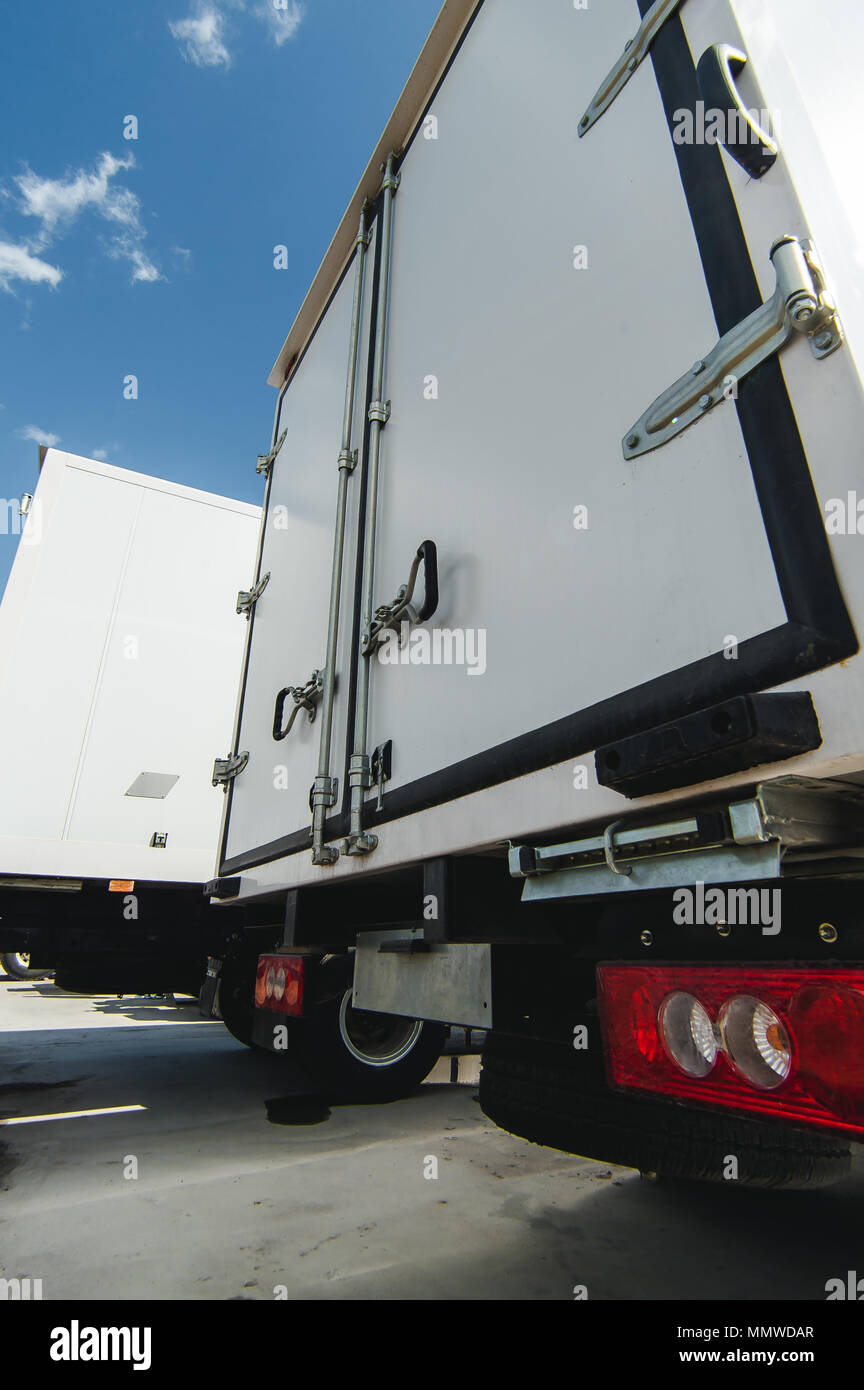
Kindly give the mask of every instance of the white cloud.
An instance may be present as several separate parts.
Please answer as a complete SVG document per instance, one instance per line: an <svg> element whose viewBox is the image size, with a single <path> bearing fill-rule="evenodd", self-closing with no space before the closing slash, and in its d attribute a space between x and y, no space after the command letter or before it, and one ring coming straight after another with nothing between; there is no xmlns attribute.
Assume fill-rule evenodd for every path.
<svg viewBox="0 0 864 1390"><path fill-rule="evenodd" d="M303 19L305 11L301 0L255 0L247 5L247 0L196 0L193 10L187 18L177 21L169 21L168 27L179 46L184 58L200 67L231 67L232 58L227 46L226 11L248 11L266 25L273 42L279 47L294 37Z"/></svg>
<svg viewBox="0 0 864 1390"><path fill-rule="evenodd" d="M101 461L107 461L108 455L108 451L105 449L94 449L91 456L94 460Z"/></svg>
<svg viewBox="0 0 864 1390"><path fill-rule="evenodd" d="M113 182L117 174L134 169L135 161L131 154L122 160L106 152L98 156L94 169L69 172L61 179L44 178L28 169L14 180L19 192L19 211L25 216L35 218L41 225L29 245L30 252L41 251L70 227L83 212L90 210L121 229L108 242L108 253L112 258L128 260L132 268L132 282L151 282L162 278L158 269L143 251L143 243L147 234L143 224L140 200L131 190ZM43 273L38 277L56 284L62 272L46 267L52 274ZM34 261L34 266L45 265Z"/></svg>
<svg viewBox="0 0 864 1390"><path fill-rule="evenodd" d="M284 0L284 4L277 6L273 0L262 0L254 9L254 14L267 25L274 43L279 47L294 37L303 19L305 11L299 0Z"/></svg>
<svg viewBox="0 0 864 1390"><path fill-rule="evenodd" d="M224 22L222 14L215 4L199 0L195 13L184 20L169 22L168 26L172 35L178 42L185 59L200 67L231 66L231 56L224 44Z"/></svg>
<svg viewBox="0 0 864 1390"><path fill-rule="evenodd" d="M55 288L64 276L62 270L33 255L25 246L0 241L0 289L10 290L12 282L18 280L30 283L47 283Z"/></svg>
<svg viewBox="0 0 864 1390"><path fill-rule="evenodd" d="M55 447L60 441L60 437L54 434L45 431L33 425L29 425L16 431L18 437L25 440L30 440L47 447Z"/></svg>

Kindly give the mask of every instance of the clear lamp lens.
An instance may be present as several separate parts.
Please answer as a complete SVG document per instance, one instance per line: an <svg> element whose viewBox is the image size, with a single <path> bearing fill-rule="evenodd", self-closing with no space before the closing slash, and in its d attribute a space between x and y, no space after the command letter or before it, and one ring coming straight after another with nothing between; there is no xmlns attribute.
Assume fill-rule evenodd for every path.
<svg viewBox="0 0 864 1390"><path fill-rule="evenodd" d="M752 1084L762 1089L774 1089L789 1077L792 1064L791 1046L788 1033L778 1016L767 1004L753 996L740 995L727 1002L720 1013L719 1026L725 1049L731 1063L740 1074Z"/></svg>
<svg viewBox="0 0 864 1390"><path fill-rule="evenodd" d="M703 1005L691 994L679 991L667 996L659 1008L658 1027L667 1052L673 1062L686 1074L693 1077L703 1077L711 1071L716 1060L718 1048L711 1019Z"/></svg>

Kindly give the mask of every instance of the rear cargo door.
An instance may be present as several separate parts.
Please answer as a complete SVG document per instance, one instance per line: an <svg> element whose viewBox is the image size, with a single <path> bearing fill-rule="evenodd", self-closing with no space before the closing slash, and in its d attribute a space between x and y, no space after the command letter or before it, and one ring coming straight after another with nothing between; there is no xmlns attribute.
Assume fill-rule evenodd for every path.
<svg viewBox="0 0 864 1390"><path fill-rule="evenodd" d="M437 546L439 604L431 619L404 629L402 648L382 640L372 658L369 751L392 744L392 766L380 811L367 799L370 826L567 758L731 696L779 684L850 654L858 647L837 584L795 413L812 403L791 400L777 356L730 386L730 395L660 447L629 458L625 439L652 402L773 293L772 244L785 234L808 236L781 160L753 186L746 231L730 181L726 156L716 143L676 141L683 111L699 116L696 64L707 44L741 41L730 5L697 0L671 7L647 57L581 139L579 120L651 6L618 0L585 6L484 0L402 161L395 203L386 392L393 409L383 435L375 572L375 602L387 605L405 582L417 547L428 538ZM785 350L807 357L819 399L829 399L843 352L817 360L803 338ZM699 31L691 50L687 17Z"/></svg>
<svg viewBox="0 0 864 1390"><path fill-rule="evenodd" d="M311 698L311 710L299 707L289 733L279 740L274 734L285 730L296 704L287 690L303 690L325 666L340 448L354 290L355 254L284 392L276 424L276 441L283 440L273 463L257 582L267 580L250 614L252 627L234 749L249 756L244 769L231 783L220 861L223 874L311 845L310 794L318 765L321 699ZM337 657L331 768L342 797L352 640L357 536L361 501L362 442L371 292L364 295L357 376L356 447L361 463L348 488L340 635ZM371 281L375 250L374 226L367 253L367 281Z"/></svg>

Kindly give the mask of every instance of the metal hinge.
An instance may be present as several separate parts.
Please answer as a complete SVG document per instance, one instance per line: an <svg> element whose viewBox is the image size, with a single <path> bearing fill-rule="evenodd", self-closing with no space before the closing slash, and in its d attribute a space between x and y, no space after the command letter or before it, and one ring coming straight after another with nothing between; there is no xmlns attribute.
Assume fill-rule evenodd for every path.
<svg viewBox="0 0 864 1390"><path fill-rule="evenodd" d="M237 600L236 611L238 615L245 615L250 620L254 607L270 580L270 574L268 571L251 591L240 591Z"/></svg>
<svg viewBox="0 0 864 1390"><path fill-rule="evenodd" d="M340 452L338 462L338 469L352 473L356 468L358 460L358 451L356 448L352 450L346 449Z"/></svg>
<svg viewBox="0 0 864 1390"><path fill-rule="evenodd" d="M665 444L707 413L722 400L737 397L737 383L798 335L806 336L816 359L827 357L843 344L843 334L834 302L826 291L823 271L812 242L786 235L775 243L770 254L778 282L773 297L723 336L709 354L658 397L623 439L624 458L635 458Z"/></svg>
<svg viewBox="0 0 864 1390"><path fill-rule="evenodd" d="M646 56L657 34L663 26L679 9L684 0L657 0L644 17L636 35L625 44L623 53L595 94L579 124L578 133L580 137L585 135L614 101Z"/></svg>
<svg viewBox="0 0 864 1390"><path fill-rule="evenodd" d="M226 786L243 771L249 761L249 752L242 752L224 759L216 759L213 770L212 781L213 786L221 785Z"/></svg>
<svg viewBox="0 0 864 1390"><path fill-rule="evenodd" d="M258 460L256 466L256 473L268 474L283 444L287 434L287 430L285 430L271 449L267 455L258 455Z"/></svg>

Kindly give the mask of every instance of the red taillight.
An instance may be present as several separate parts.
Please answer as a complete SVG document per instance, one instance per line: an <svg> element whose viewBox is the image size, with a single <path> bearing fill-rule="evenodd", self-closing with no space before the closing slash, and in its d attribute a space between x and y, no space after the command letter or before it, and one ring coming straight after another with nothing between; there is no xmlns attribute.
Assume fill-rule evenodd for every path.
<svg viewBox="0 0 864 1390"><path fill-rule="evenodd" d="M263 955L259 957L255 989L255 1007L294 1016L303 1016L304 957Z"/></svg>
<svg viewBox="0 0 864 1390"><path fill-rule="evenodd" d="M647 1091L856 1134L864 1134L864 970L616 965L598 966L598 994L609 1082L616 1088Z"/></svg>

